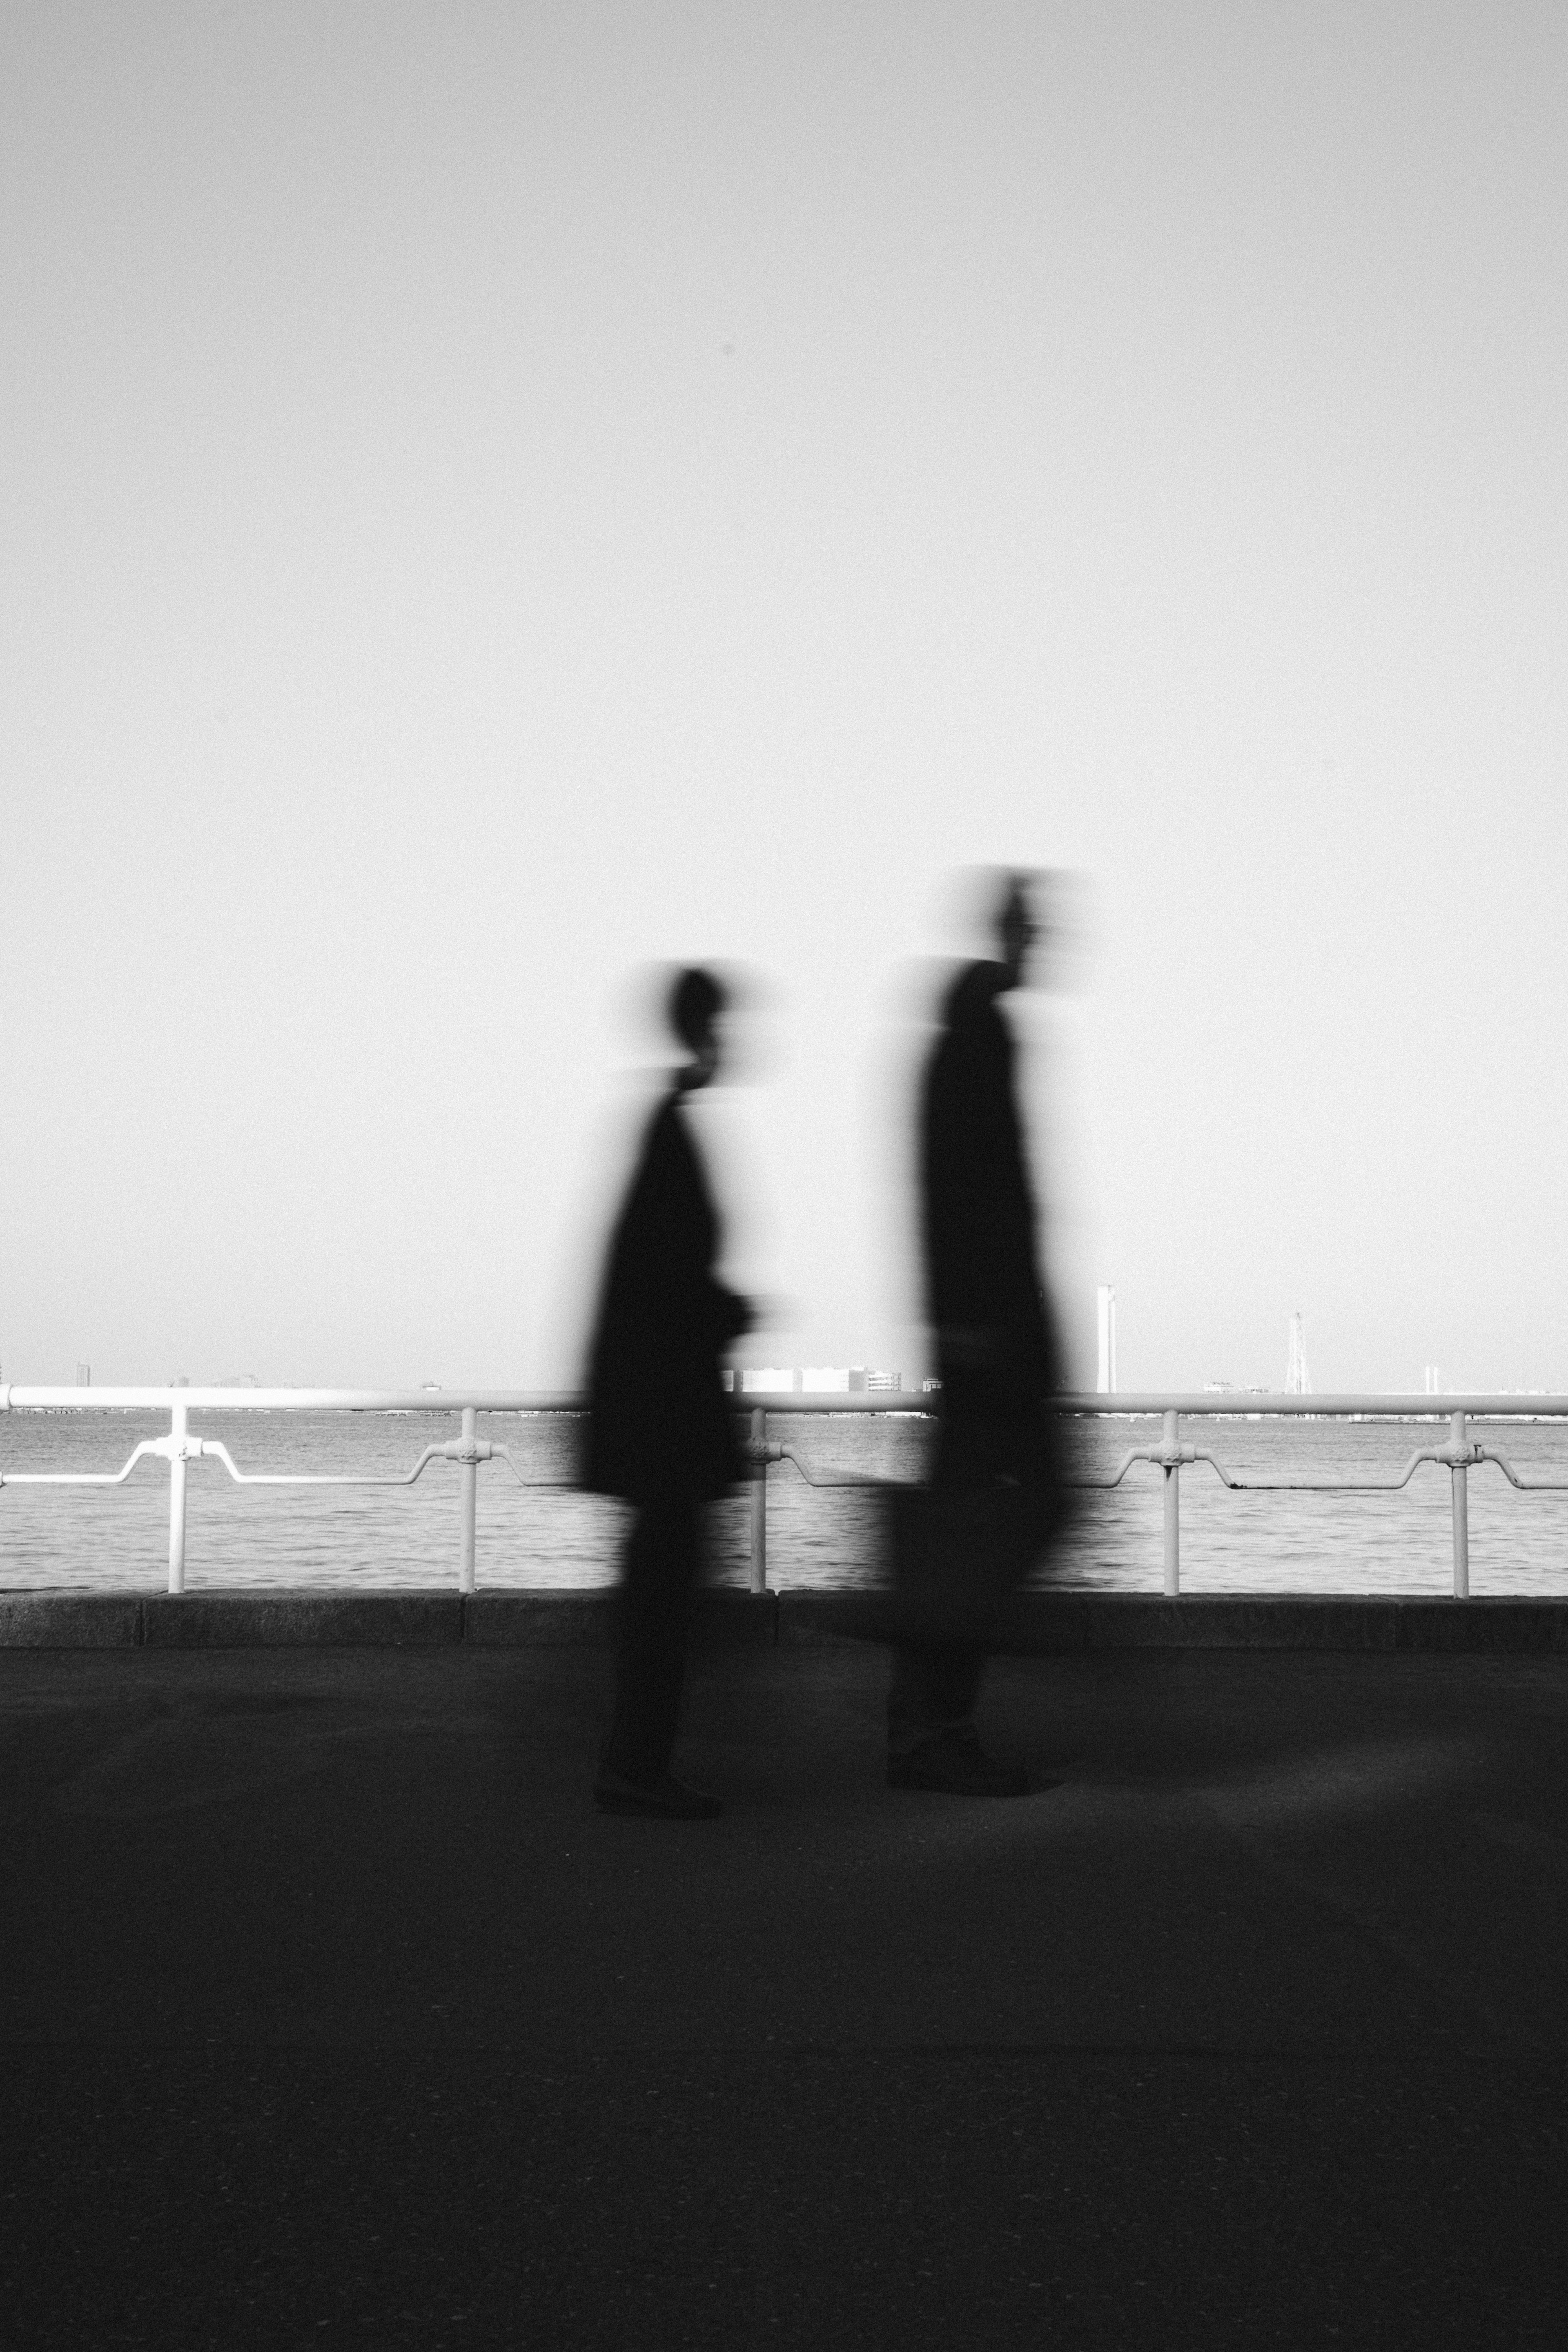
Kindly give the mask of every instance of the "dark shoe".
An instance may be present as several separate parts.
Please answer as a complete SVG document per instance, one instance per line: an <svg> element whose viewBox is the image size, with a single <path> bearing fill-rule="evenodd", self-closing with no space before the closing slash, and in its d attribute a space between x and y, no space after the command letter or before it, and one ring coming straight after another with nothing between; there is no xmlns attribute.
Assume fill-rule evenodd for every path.
<svg viewBox="0 0 1568 2352"><path fill-rule="evenodd" d="M595 1800L599 1811L615 1814L678 1820L705 1820L719 1817L723 1810L721 1800L683 1786L668 1773L654 1783L635 1782L601 1767L595 1787Z"/></svg>
<svg viewBox="0 0 1568 2352"><path fill-rule="evenodd" d="M973 1733L951 1731L938 1733L907 1754L889 1757L886 1777L890 1787L977 1797L1000 1798L1022 1797L1031 1792L1027 1773L1022 1767L1005 1765L986 1754Z"/></svg>

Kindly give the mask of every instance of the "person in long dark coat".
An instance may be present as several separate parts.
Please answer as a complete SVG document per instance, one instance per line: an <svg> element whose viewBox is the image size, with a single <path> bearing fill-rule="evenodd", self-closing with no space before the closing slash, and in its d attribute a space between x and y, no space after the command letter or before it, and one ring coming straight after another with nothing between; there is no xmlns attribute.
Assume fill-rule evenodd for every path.
<svg viewBox="0 0 1568 2352"><path fill-rule="evenodd" d="M998 1001L1022 981L1037 929L1025 877L1008 877L996 914L998 959L967 964L948 990L941 1034L924 1072L919 1118L919 1186L926 1301L941 1387L932 1488L962 1491L1003 1482L1029 1488L1042 1528L1058 1507L1057 1423L1048 1401L1062 1385L1058 1346L1038 1256L1037 1215L1016 1099L1015 1043ZM895 1650L889 1710L889 1780L892 1784L979 1795L1026 1794L1026 1774L992 1759L980 1746L973 1720L986 1652L981 1643L949 1639L901 1643Z"/></svg>
<svg viewBox="0 0 1568 2352"><path fill-rule="evenodd" d="M589 1360L587 1439L582 1483L592 1491L623 1498L636 1507L622 1563L616 1706L595 1791L601 1810L675 1818L709 1818L721 1811L719 1801L682 1786L669 1772L684 1675L690 1597L700 1568L704 1508L744 1475L731 1402L721 1383L721 1359L753 1319L748 1304L715 1278L721 1225L682 1106L690 1094L711 1081L720 1066L724 992L711 973L694 967L678 976L668 1003L669 1024L690 1056L656 1108L612 1234Z"/></svg>

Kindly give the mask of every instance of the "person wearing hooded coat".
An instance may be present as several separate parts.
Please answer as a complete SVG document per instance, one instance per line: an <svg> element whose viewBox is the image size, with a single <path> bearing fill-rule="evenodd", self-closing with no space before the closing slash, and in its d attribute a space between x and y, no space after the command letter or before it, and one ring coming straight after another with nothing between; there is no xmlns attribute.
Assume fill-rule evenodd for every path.
<svg viewBox="0 0 1568 2352"><path fill-rule="evenodd" d="M615 1711L594 1791L600 1810L657 1817L709 1819L722 1811L720 1801L675 1780L670 1767L679 1715L691 1598L700 1570L704 1510L745 1475L720 1360L753 1320L749 1304L717 1279L721 1222L683 1107L720 1068L724 990L710 971L690 967L675 980L668 1006L669 1024L692 1058L677 1072L649 1120L611 1236L589 1355L587 1433L582 1483L589 1491L625 1499L635 1510L622 1560Z"/></svg>
<svg viewBox="0 0 1568 2352"><path fill-rule="evenodd" d="M999 956L963 966L946 992L940 1033L924 1071L917 1137L925 1298L940 1381L937 1445L928 1492L942 1508L973 1509L973 1540L988 1541L984 1513L1012 1496L1016 1526L1002 1563L1020 1576L1048 1542L1062 1516L1058 1432L1051 1400L1063 1384L1056 1323L1038 1260L1037 1213L1016 1097L1016 1045L998 1001L1022 982L1037 930L1026 877L1007 876L994 914ZM987 1648L984 1638L915 1631L895 1643L889 1706L889 1782L895 1786L994 1798L1028 1793L1027 1772L993 1759L980 1746L973 1721ZM951 1573L962 1579L967 1564L958 1558Z"/></svg>

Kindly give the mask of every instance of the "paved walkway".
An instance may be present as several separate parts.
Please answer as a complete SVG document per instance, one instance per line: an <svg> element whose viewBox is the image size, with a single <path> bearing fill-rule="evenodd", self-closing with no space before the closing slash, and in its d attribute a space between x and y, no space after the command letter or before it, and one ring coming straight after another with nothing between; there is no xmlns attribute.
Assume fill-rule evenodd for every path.
<svg viewBox="0 0 1568 2352"><path fill-rule="evenodd" d="M695 1688L686 1768L730 1801L715 1825L603 1820L586 1801L605 1661L589 1649L0 1653L0 1987L5 2049L0 2329L9 2346L750 2347L1556 2345L1563 2336L1568 2137L1568 1658L1135 1652L1001 1662L989 1689L989 1731L1051 1784L1022 1803L987 1805L887 1791L879 1779L880 1659L851 1645L715 1655Z"/></svg>

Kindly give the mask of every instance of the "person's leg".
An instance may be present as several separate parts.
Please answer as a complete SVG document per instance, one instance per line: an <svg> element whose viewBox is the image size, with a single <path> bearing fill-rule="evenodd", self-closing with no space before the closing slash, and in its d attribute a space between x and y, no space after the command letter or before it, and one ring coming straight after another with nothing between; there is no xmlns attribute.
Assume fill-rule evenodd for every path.
<svg viewBox="0 0 1568 2352"><path fill-rule="evenodd" d="M615 1716L603 1759L605 1769L625 1781L648 1787L667 1778L679 1720L691 1592L700 1561L700 1507L692 1496L675 1493L647 1500L639 1508L628 1538L623 1566Z"/></svg>
<svg viewBox="0 0 1568 2352"><path fill-rule="evenodd" d="M678 1820L711 1819L723 1811L720 1800L680 1786L668 1770L679 1713L690 1596L700 1560L701 1506L690 1496L674 1495L650 1501L641 1509L628 1542L621 1592L621 1622L615 1720L602 1755L594 1795L601 1811Z"/></svg>
<svg viewBox="0 0 1568 2352"><path fill-rule="evenodd" d="M905 1644L895 1650L889 1701L889 1756L906 1756L923 1743L945 1732L973 1735L973 1719L985 1659L981 1646L949 1640ZM989 1373L948 1366L945 1370L937 1441L931 1478L931 1488L950 1492L983 1485L995 1475L996 1382Z"/></svg>
<svg viewBox="0 0 1568 2352"><path fill-rule="evenodd" d="M942 1732L971 1736L985 1654L976 1645L950 1642L900 1644L894 1647L888 1706L889 1757L902 1758Z"/></svg>
<svg viewBox="0 0 1568 2352"><path fill-rule="evenodd" d="M973 1721L987 1654L983 1643L949 1639L900 1644L894 1648L888 1705L889 1780L894 1784L994 1796L1026 1792L1026 1778L1019 1769L996 1764L980 1747ZM963 1493L1034 1471L1032 1418L1004 1382L989 1370L945 1369L941 1420L931 1482L932 1492Z"/></svg>
<svg viewBox="0 0 1568 2352"><path fill-rule="evenodd" d="M895 1650L888 1710L889 1739L887 1776L889 1786L979 1797L1021 1796L1029 1792L1029 1780L1024 1768L999 1763L981 1747L973 1721L985 1654L978 1646L956 1643L901 1645Z"/></svg>

